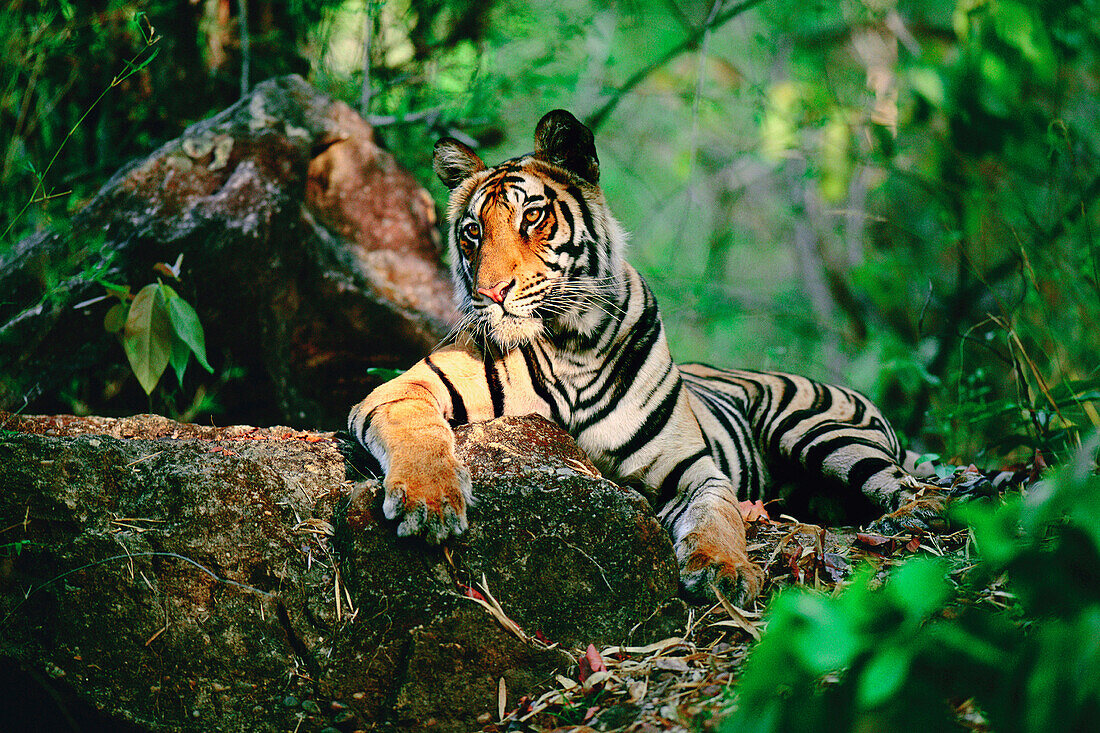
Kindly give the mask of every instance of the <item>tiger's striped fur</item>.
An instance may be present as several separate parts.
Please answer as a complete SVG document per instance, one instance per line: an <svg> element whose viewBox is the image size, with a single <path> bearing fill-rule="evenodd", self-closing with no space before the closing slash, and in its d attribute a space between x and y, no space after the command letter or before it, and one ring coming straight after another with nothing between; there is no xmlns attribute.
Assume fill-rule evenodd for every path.
<svg viewBox="0 0 1100 733"><path fill-rule="evenodd" d="M598 185L599 169L591 132L565 111L548 113L536 128L536 151L488 169L468 147L448 138L436 145L435 170L453 191L448 211L455 294L463 315L453 341L370 394L349 415L349 429L377 459L385 475L384 513L399 522L398 534L419 534L437 542L466 529L466 508L472 500L469 475L456 459L450 425L535 412L561 424L604 473L639 487L652 502L674 541L685 589L706 596L712 587L738 603L758 593L763 573L748 560L738 499L768 499L769 468L782 461L863 492L887 511L912 501L915 482L900 467L901 451L891 427L872 403L853 391L786 374L717 369L697 364L676 365L671 357L655 299L639 274L623 260L624 233L608 210Z"/></svg>

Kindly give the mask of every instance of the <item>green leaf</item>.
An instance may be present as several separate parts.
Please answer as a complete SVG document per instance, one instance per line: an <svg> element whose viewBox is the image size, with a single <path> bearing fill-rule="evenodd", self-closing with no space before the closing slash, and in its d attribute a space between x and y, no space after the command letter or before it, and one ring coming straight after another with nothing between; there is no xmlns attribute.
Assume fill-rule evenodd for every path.
<svg viewBox="0 0 1100 733"><path fill-rule="evenodd" d="M950 595L950 586L945 579L946 567L936 559L920 557L911 559L893 572L885 587L886 591L898 608L904 611L911 620L918 622L928 617L945 603Z"/></svg>
<svg viewBox="0 0 1100 733"><path fill-rule="evenodd" d="M913 90L927 101L932 107L942 108L946 100L946 93L945 84L939 70L933 67L917 67L910 70L908 74L908 81Z"/></svg>
<svg viewBox="0 0 1100 733"><path fill-rule="evenodd" d="M178 337L184 341L195 355L200 365L210 373L214 371L208 362L206 356L204 331L197 314L190 304L177 294L175 290L168 285L160 284L159 286L166 300L172 327Z"/></svg>
<svg viewBox="0 0 1100 733"><path fill-rule="evenodd" d="M903 649L889 645L881 648L874 654L859 676L857 691L857 699L862 707L871 708L881 705L895 695L901 688L907 678L911 660L909 654Z"/></svg>
<svg viewBox="0 0 1100 733"><path fill-rule="evenodd" d="M177 335L172 339L172 349L170 357L170 363L177 377L178 382L181 388L183 387L183 379L191 353L190 347Z"/></svg>
<svg viewBox="0 0 1100 733"><path fill-rule="evenodd" d="M384 381L389 381L404 373L405 370L376 367L371 367L366 370L366 376L381 378Z"/></svg>
<svg viewBox="0 0 1100 733"><path fill-rule="evenodd" d="M124 303L120 302L111 307L105 315L104 320L104 327L106 331L113 334L121 331L126 325L128 313L128 306Z"/></svg>
<svg viewBox="0 0 1100 733"><path fill-rule="evenodd" d="M816 676L848 666L861 649L862 641L852 623L852 619L841 611L835 599L808 592L789 595L787 602L791 618L787 620L790 646L792 651L805 670Z"/></svg>
<svg viewBox="0 0 1100 733"><path fill-rule="evenodd" d="M112 295L116 297L121 301L125 302L132 299L131 291L129 286L122 286L100 279L95 280L100 284Z"/></svg>
<svg viewBox="0 0 1100 733"><path fill-rule="evenodd" d="M135 67L131 73L130 71L127 75L143 70L157 57L160 51L160 48L154 48L149 57L148 57Z"/></svg>
<svg viewBox="0 0 1100 733"><path fill-rule="evenodd" d="M170 359L172 339L171 326L166 305L157 285L150 284L140 290L132 303L123 333L123 346L133 371L146 393L151 394Z"/></svg>
<svg viewBox="0 0 1100 733"><path fill-rule="evenodd" d="M1000 570L1021 553L1023 547L1019 527L1021 504L1019 497L1011 497L1004 506L996 508L988 507L977 502L953 507L951 512L970 526L980 555L996 569Z"/></svg>

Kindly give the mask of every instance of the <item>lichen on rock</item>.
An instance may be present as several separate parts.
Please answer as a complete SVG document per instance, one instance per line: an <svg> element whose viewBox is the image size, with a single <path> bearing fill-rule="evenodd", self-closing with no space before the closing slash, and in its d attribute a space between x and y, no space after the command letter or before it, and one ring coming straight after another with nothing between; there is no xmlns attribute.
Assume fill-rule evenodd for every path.
<svg viewBox="0 0 1100 733"><path fill-rule="evenodd" d="M0 657L34 671L63 701L141 730L317 730L328 725L389 725L401 730L469 731L478 727L477 718L495 709L500 678L516 695L556 673L568 672L576 650L590 643L642 642L667 633L659 621L677 618L677 573L670 542L640 495L601 479L565 433L540 418L508 418L457 429L460 456L470 466L478 498L467 534L440 549L415 538L399 538L381 512L378 482L355 473L357 447L333 434L281 428L210 428L145 415L127 419L6 417L0 441L0 474L8 479L0 500L0 521L13 548L0 565ZM510 630L471 595L492 598L521 633Z"/></svg>

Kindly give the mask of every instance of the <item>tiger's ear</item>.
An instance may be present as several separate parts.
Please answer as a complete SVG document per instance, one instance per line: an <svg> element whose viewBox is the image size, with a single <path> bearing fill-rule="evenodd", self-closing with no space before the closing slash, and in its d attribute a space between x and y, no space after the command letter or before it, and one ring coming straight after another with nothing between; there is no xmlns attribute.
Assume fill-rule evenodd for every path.
<svg viewBox="0 0 1100 733"><path fill-rule="evenodd" d="M568 111L559 109L547 113L537 124L535 132L535 157L566 169L592 184L597 184L599 179L599 164L592 132Z"/></svg>
<svg viewBox="0 0 1100 733"><path fill-rule="evenodd" d="M435 144L433 160L433 169L442 182L450 189L454 189L466 179L480 171L485 170L485 164L468 146L451 137L444 137Z"/></svg>

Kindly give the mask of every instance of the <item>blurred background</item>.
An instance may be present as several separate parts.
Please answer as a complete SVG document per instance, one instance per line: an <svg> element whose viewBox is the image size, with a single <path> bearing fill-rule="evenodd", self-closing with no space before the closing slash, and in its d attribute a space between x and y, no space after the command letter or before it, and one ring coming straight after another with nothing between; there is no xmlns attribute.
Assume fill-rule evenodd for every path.
<svg viewBox="0 0 1100 733"><path fill-rule="evenodd" d="M185 127L230 105L260 80L292 72L354 107L375 126L378 139L444 205L447 193L430 172L431 145L444 133L465 139L490 163L531 150L533 126L545 111L564 106L590 125L596 134L605 196L632 237L629 255L660 299L674 354L679 360L792 371L856 386L879 402L912 446L950 458L1002 465L1040 451L1060 459L1100 418L1100 87L1100 3L1002 0L710 0L517 2L513 0L10 0L0 15L0 253L36 230L61 227L121 165L178 136Z"/></svg>

